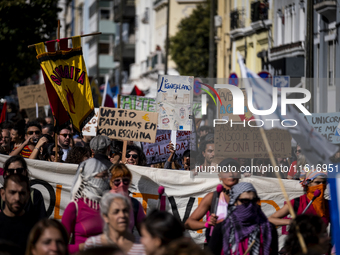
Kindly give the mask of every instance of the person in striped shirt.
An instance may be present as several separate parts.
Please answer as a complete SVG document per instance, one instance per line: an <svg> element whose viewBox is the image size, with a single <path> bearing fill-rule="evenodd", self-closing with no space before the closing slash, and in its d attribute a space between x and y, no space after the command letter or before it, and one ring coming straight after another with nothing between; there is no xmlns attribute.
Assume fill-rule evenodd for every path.
<svg viewBox="0 0 340 255"><path fill-rule="evenodd" d="M25 141L19 146L9 154L10 156L19 155L23 156L25 158L29 158L32 153L35 149L39 151L40 149L41 148L37 146L39 141L41 137L42 138L42 133L41 126L38 122L32 121L27 124L25 128ZM47 139L43 137L46 141L46 142L42 143L42 140L39 144L39 146L44 146L42 145L46 143Z"/></svg>

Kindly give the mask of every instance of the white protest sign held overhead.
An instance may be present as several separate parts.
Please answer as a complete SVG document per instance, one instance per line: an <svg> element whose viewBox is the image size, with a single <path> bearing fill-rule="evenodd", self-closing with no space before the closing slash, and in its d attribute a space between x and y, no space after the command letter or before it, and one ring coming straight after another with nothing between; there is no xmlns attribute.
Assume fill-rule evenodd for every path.
<svg viewBox="0 0 340 255"><path fill-rule="evenodd" d="M170 154L169 145L170 141L172 141L171 137L172 131L170 130L158 130L156 136L155 143L148 143L142 142L142 148L147 160L147 165L152 164L164 162L169 158ZM185 150L190 149L189 147L191 132L189 131L176 131L176 145L174 145L174 149L176 150L175 154L177 159L181 159L183 154Z"/></svg>
<svg viewBox="0 0 340 255"><path fill-rule="evenodd" d="M95 114L89 122L83 127L82 134L85 136L96 136L97 132L97 125L98 118L99 108L95 108Z"/></svg>
<svg viewBox="0 0 340 255"><path fill-rule="evenodd" d="M158 75L157 99L156 109L159 114L158 119L158 129L173 130L187 131L191 131L192 126L190 116L192 113L193 83L194 77L190 76L180 76Z"/></svg>

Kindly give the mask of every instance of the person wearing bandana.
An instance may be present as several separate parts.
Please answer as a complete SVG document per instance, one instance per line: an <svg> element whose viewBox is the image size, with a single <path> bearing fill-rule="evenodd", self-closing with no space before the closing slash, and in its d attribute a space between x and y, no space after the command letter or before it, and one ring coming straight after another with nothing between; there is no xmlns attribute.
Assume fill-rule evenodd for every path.
<svg viewBox="0 0 340 255"><path fill-rule="evenodd" d="M69 251L71 254L83 250L85 241L89 237L101 234L103 229L104 223L101 217L100 212L99 203L104 193L110 189L110 174L108 170L111 164L107 156L110 155L111 141L107 136L97 136L91 141L90 146L95 153L95 157L86 160L81 163L73 180L71 191L71 201L66 208L62 217L62 222L70 236L72 235L71 243L69 245Z"/></svg>
<svg viewBox="0 0 340 255"><path fill-rule="evenodd" d="M316 215L322 218L327 227L330 221L330 214L328 201L324 197L324 193L326 188L327 182L327 171L309 170L305 167L304 171L301 174L300 178L300 182L304 190L305 194L290 201L295 212L298 215L302 214L309 202L313 199L315 190L319 190L321 193L321 195L315 199L311 206L309 207L305 213L306 214ZM291 224L291 219L284 219L289 213L288 205L286 203L282 208L269 217L269 221L277 226L282 226Z"/></svg>
<svg viewBox="0 0 340 255"><path fill-rule="evenodd" d="M212 253L216 255L226 254L227 255L241 255L245 253L250 246L249 255L262 255L277 254L278 248L278 241L277 232L275 228L268 220L257 203L260 200L254 187L251 183L243 182L232 187L230 194L230 199L228 209L228 217L221 223L216 225L213 232L208 246Z"/></svg>

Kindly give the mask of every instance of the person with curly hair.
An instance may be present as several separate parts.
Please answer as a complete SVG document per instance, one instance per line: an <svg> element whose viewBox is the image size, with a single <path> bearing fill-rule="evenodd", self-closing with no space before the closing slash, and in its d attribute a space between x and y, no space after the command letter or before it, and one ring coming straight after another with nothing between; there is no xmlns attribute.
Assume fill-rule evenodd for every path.
<svg viewBox="0 0 340 255"><path fill-rule="evenodd" d="M313 250L318 252L318 254L325 254L329 252L331 247L330 238L327 233L327 228L324 222L321 217L314 215L307 214L303 215L298 215L292 222L289 229L287 239L286 237L284 248L284 252L287 254L302 254L302 250L298 239L297 232L297 228L298 228L305 242L306 246L309 251Z"/></svg>
<svg viewBox="0 0 340 255"><path fill-rule="evenodd" d="M91 151L90 147L86 146L85 147L81 147L75 146L77 147L73 147L68 153L65 163L78 164L79 164L87 159L91 157Z"/></svg>
<svg viewBox="0 0 340 255"><path fill-rule="evenodd" d="M133 145L131 146L127 146L126 157L126 162L123 163L128 164L142 166L146 166L147 164L146 157L143 151L140 147Z"/></svg>

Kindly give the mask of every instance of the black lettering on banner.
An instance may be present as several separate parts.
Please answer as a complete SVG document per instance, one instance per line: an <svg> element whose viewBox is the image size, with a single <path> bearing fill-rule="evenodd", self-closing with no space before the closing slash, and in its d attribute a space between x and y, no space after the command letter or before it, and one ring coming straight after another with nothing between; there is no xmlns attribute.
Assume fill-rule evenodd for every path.
<svg viewBox="0 0 340 255"><path fill-rule="evenodd" d="M195 201L195 199L194 197L190 197L186 207L185 213L183 219L184 220L181 220L179 214L175 200L173 196L169 197L168 198L168 199L170 203L174 217L178 219L181 222L185 223L188 218L189 218L193 205Z"/></svg>
<svg viewBox="0 0 340 255"><path fill-rule="evenodd" d="M50 217L54 209L56 201L56 196L54 188L47 182L43 180L38 179L34 179L30 181L30 187L32 187L34 185L39 184L45 187L49 193L50 199L49 198L50 203L46 213L47 213L47 217Z"/></svg>

